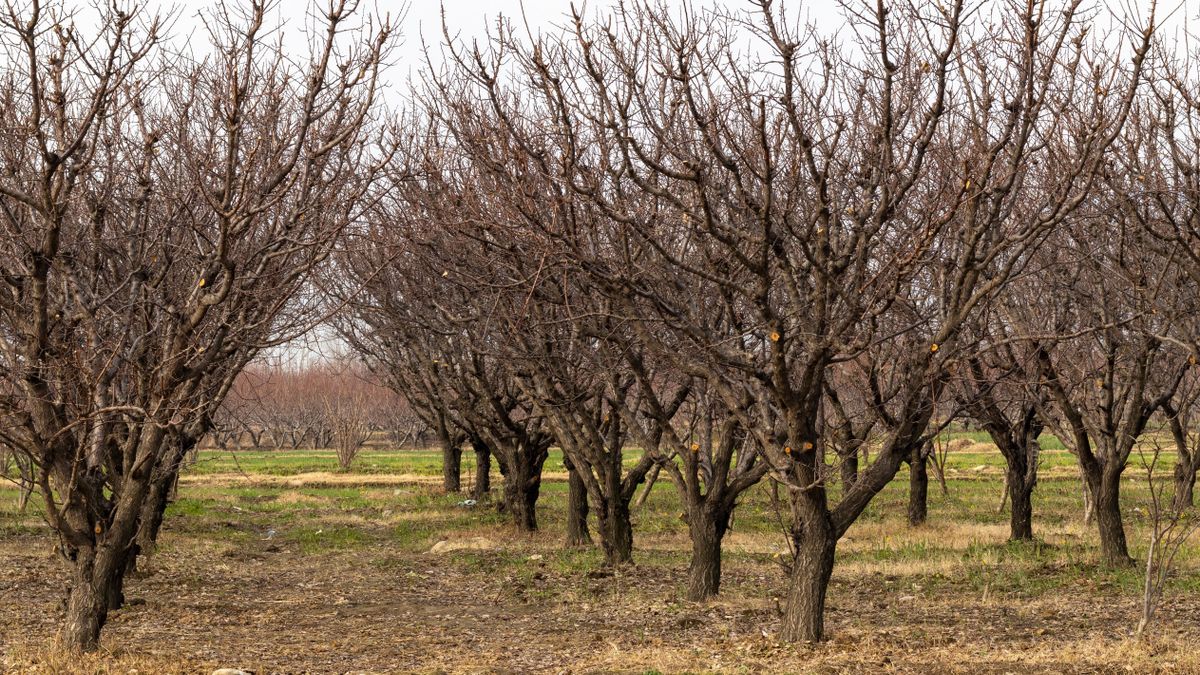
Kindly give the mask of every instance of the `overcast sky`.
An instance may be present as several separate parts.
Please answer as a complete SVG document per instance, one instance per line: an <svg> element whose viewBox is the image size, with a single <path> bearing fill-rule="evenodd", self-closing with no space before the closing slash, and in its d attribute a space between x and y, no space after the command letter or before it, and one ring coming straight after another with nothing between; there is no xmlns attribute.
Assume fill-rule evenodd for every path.
<svg viewBox="0 0 1200 675"><path fill-rule="evenodd" d="M565 23L571 7L571 0L456 0L445 4L445 18L451 34L467 41L482 36L499 15L504 15L515 20L523 16L534 32ZM442 4L436 0L363 0L363 9L403 16L400 26L402 37L388 78L396 88L401 88L410 73L423 65L422 39L436 48L442 39ZM208 40L198 18L200 11L209 11L213 5L212 0L177 0L156 5L159 11L174 11L175 20L171 32L176 41L189 42L201 51ZM809 20L823 33L830 34L838 31L845 23L842 11L835 0L779 0L790 13ZM324 0L278 0L271 23L282 26L289 41L301 54L303 30L310 22L307 14L311 6L324 4ZM1186 23L1194 27L1200 18L1200 0L1158 0L1160 18L1170 16L1164 34L1176 34ZM1121 14L1132 10L1144 15L1152 0L1094 0L1097 6L1108 5ZM694 6L722 5L734 9L751 8L747 0L691 0ZM584 4L589 14L597 14L612 6L614 0L592 0ZM1100 12L1101 31L1110 22L1106 12ZM670 7L681 7L685 0L665 0ZM1002 0L970 4L975 6L1000 5ZM78 17L80 24L89 23L85 14ZM239 0L227 0L231 7L237 7ZM148 7L153 10L156 4L152 1ZM850 0L855 5L864 0ZM67 0L67 6L77 4Z"/></svg>

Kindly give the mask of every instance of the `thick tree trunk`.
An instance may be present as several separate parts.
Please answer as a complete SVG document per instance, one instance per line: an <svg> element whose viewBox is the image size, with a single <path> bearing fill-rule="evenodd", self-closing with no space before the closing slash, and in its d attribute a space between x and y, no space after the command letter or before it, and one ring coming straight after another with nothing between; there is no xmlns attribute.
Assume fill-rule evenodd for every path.
<svg viewBox="0 0 1200 675"><path fill-rule="evenodd" d="M918 526L924 524L927 520L928 504L928 484L929 480L927 466L928 458L923 451L924 447L917 447L912 450L909 462L910 466L910 487L907 514L909 525Z"/></svg>
<svg viewBox="0 0 1200 675"><path fill-rule="evenodd" d="M476 465L474 485L472 497L478 502L482 502L488 498L490 493L490 482L491 452L485 442L477 440L472 442Z"/></svg>
<svg viewBox="0 0 1200 675"><path fill-rule="evenodd" d="M530 532L537 531L536 504L540 491L541 472L547 454L544 449L537 453L530 448L518 447L508 454L501 466L505 479L504 486L504 510L508 512L519 530Z"/></svg>
<svg viewBox="0 0 1200 675"><path fill-rule="evenodd" d="M66 616L61 635L64 646L72 650L88 652L97 650L100 643L100 634L114 601L121 593L124 567L127 557L108 545L102 545L96 548L81 548L76 550L71 586L68 598Z"/></svg>
<svg viewBox="0 0 1200 675"><path fill-rule="evenodd" d="M77 554L67 606L66 617L61 636L64 646L70 649L87 652L94 651L99 647L100 632L106 620L109 609L108 590L105 584L101 583L96 568L95 552L79 550Z"/></svg>
<svg viewBox="0 0 1200 675"><path fill-rule="evenodd" d="M1125 567L1134 564L1129 554L1120 507L1119 493L1121 472L1118 468L1105 466L1100 472L1100 476L1088 481L1094 490L1095 515L1100 537L1101 553L1104 564L1113 567Z"/></svg>
<svg viewBox="0 0 1200 675"><path fill-rule="evenodd" d="M600 535L607 565L614 566L628 563L632 561L633 538L630 517L629 502L618 494L605 499L598 513Z"/></svg>
<svg viewBox="0 0 1200 675"><path fill-rule="evenodd" d="M567 519L567 547L573 547L591 545L592 543L587 521L589 509L586 485L574 466L568 459L564 458L564 464L568 471L569 481Z"/></svg>
<svg viewBox="0 0 1200 675"><path fill-rule="evenodd" d="M443 457L443 488L448 493L458 493L461 488L461 462L462 450L461 445L448 438L444 442L442 451Z"/></svg>
<svg viewBox="0 0 1200 675"><path fill-rule="evenodd" d="M1026 484L1026 472L1023 467L1015 466L1009 466L1007 473L1007 493L1011 503L1010 526L1010 541L1033 541L1032 520L1032 502L1033 480Z"/></svg>
<svg viewBox="0 0 1200 675"><path fill-rule="evenodd" d="M513 488L511 491L506 487L507 510L511 515L514 523L521 531L532 532L538 529L536 514L536 501L538 497L538 488L528 489Z"/></svg>
<svg viewBox="0 0 1200 675"><path fill-rule="evenodd" d="M694 514L689 521L689 526L693 548L693 552L688 572L688 584L687 599L694 601L705 600L719 593L721 578L721 551L722 541L727 529L731 510L719 506L711 508L705 505L694 510Z"/></svg>
<svg viewBox="0 0 1200 675"><path fill-rule="evenodd" d="M788 641L818 642L824 638L824 610L826 594L833 567L837 539L827 514L814 514L807 518L802 531L795 536L796 556L792 567L790 584L781 632L781 640Z"/></svg>

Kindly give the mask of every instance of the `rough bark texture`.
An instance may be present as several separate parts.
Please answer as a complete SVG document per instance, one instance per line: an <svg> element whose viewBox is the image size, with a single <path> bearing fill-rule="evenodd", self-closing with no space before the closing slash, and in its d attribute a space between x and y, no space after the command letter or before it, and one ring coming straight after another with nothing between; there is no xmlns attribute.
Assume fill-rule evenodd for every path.
<svg viewBox="0 0 1200 675"><path fill-rule="evenodd" d="M490 497L490 483L491 453L486 443L481 440L474 440L472 444L476 462L475 477L472 498L480 503Z"/></svg>
<svg viewBox="0 0 1200 675"><path fill-rule="evenodd" d="M94 543L74 547L72 577L67 602L66 616L61 635L64 646L72 650L88 652L98 650L100 643L100 634L111 608L120 606L123 601L123 579L135 533L125 517L114 530L96 536Z"/></svg>
<svg viewBox="0 0 1200 675"><path fill-rule="evenodd" d="M824 636L824 609L826 594L833 567L837 537L826 514L820 513L808 518L803 531L794 537L796 550L791 576L786 608L781 629L781 639L785 641L819 642Z"/></svg>
<svg viewBox="0 0 1200 675"><path fill-rule="evenodd" d="M598 512L599 527L606 564L612 566L630 563L632 559L633 540L629 506L630 500L622 498L619 492L616 496L605 499Z"/></svg>
<svg viewBox="0 0 1200 675"><path fill-rule="evenodd" d="M1034 485L1033 481L1027 481L1027 472L1024 467L1010 464L1007 469L1007 491L1011 503L1010 526L1010 541L1033 541L1032 520L1032 494Z"/></svg>
<svg viewBox="0 0 1200 675"><path fill-rule="evenodd" d="M1133 565L1133 561L1129 554L1120 507L1120 468L1106 466L1098 476L1089 476L1089 485L1093 492L1095 507L1095 519L1098 526L1101 546L1101 554L1104 564L1113 567L1125 567Z"/></svg>
<svg viewBox="0 0 1200 675"><path fill-rule="evenodd" d="M97 569L96 551L88 550L78 550L67 606L66 617L61 636L64 644L67 648L83 651L95 651L99 646L100 632L107 618L109 592L101 571Z"/></svg>
<svg viewBox="0 0 1200 675"><path fill-rule="evenodd" d="M537 531L536 504L540 491L542 467L547 456L545 447L538 451L522 447L518 447L509 452L501 463L501 469L505 479L503 508L511 517L519 530L528 532Z"/></svg>
<svg viewBox="0 0 1200 675"><path fill-rule="evenodd" d="M589 511L587 491L584 481L570 461L564 458L564 464L568 471L569 481L567 523L567 537L566 546L571 547L592 545L592 541L587 522Z"/></svg>
<svg viewBox="0 0 1200 675"><path fill-rule="evenodd" d="M153 552L164 520L165 511L169 504L172 487L175 481L173 476L171 480L157 480L152 482L147 498L142 510L141 520L136 541L135 559L137 554L149 554Z"/></svg>
<svg viewBox="0 0 1200 675"><path fill-rule="evenodd" d="M456 442L451 440L443 445L443 488L448 493L458 493L461 488L461 465L462 447Z"/></svg>
<svg viewBox="0 0 1200 675"><path fill-rule="evenodd" d="M687 599L694 601L702 601L719 593L721 577L721 551L722 541L728 527L730 510L717 507L706 506L702 508L690 519L689 526L693 547L693 552L688 572L688 584Z"/></svg>
<svg viewBox="0 0 1200 675"><path fill-rule="evenodd" d="M1194 505L1194 488L1197 476L1197 471L1194 465L1190 466L1182 462L1176 464L1174 471L1175 490L1174 495L1174 508L1178 511L1184 510Z"/></svg>

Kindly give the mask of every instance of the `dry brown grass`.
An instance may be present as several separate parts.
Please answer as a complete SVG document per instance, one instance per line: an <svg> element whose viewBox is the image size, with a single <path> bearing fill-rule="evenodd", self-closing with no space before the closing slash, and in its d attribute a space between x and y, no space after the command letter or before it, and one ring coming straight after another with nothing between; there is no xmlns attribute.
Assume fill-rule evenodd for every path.
<svg viewBox="0 0 1200 675"><path fill-rule="evenodd" d="M1005 518L986 505L989 523L953 500L936 501L930 525L908 529L891 493L892 512L858 522L841 544L828 602L828 642L812 647L779 643L779 605L788 585L772 555L784 548L780 534L743 515L727 538L722 597L706 604L684 601L682 585L690 543L672 500L652 501L635 517L651 526L635 533L636 566L597 577L598 551L564 551L551 507L562 493L545 493L543 532L517 535L483 510L467 511L437 492L438 476L314 473L297 476L197 476L186 482L183 495L202 495L202 511L168 517L163 548L129 584L129 596L146 602L115 613L104 632L104 652L82 658L67 655L46 640L57 630L65 572L46 533L0 537L0 671L19 673L204 673L227 666L267 673L513 672L958 673L1200 673L1200 602L1178 592L1167 599L1153 640L1131 640L1138 604L1127 578L1098 569L1091 559L1092 530L1069 516L1075 505L1064 500L1052 518L1040 511L1036 532L1050 545L1044 553L1005 546ZM498 542L498 550L428 554L431 539L483 537ZM349 529L365 537L341 547L289 538L288 530ZM999 496L999 480L980 471L953 489ZM289 512L293 518L269 541L261 529ZM1044 499L1074 487L1046 483ZM1138 542L1143 525L1130 518L1130 541ZM1182 574L1197 575L1196 560L1188 560ZM20 524L37 526L31 515Z"/></svg>

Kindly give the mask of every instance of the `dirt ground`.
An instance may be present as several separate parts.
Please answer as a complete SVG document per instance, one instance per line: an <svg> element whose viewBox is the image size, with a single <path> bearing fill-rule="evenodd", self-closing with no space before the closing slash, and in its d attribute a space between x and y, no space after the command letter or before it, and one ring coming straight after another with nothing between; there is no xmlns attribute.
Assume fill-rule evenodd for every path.
<svg viewBox="0 0 1200 675"><path fill-rule="evenodd" d="M477 572L446 561L456 553L397 555L383 547L311 557L265 541L252 546L187 546L161 552L129 588L135 604L114 614L105 629L106 658L96 660L94 672L167 672L205 672L228 665L259 673L428 672L833 672L1014 673L1200 672L1200 603L1179 601L1164 610L1172 618L1157 631L1163 638L1146 644L1128 638L1129 619L1137 610L1129 600L1068 591L1038 598L966 597L947 588L929 596L882 575L835 579L829 600L830 642L814 647L780 645L772 636L779 624L777 596L785 589L777 569L735 567L726 573L728 597L706 604L679 601L673 580L656 568L634 566L607 577L594 572L561 573L528 556L555 543L536 538L509 540L505 552L469 552ZM60 665L52 648L35 638L54 634L62 611L44 600L65 586L65 577L44 536L5 540L0 548L0 622L6 666L14 672L51 672ZM532 575L494 574L487 562L516 551L526 556Z"/></svg>
<svg viewBox="0 0 1200 675"><path fill-rule="evenodd" d="M934 503L930 526L913 530L885 518L861 522L842 543L828 600L827 643L785 646L776 639L787 579L771 556L780 539L752 501L727 542L721 598L704 604L682 599L689 548L668 494L650 503L635 536L635 565L614 571L601 568L597 551L564 550L556 509L563 496L552 484L543 495L546 525L538 535L519 535L489 511L467 514L424 477L371 479L372 488L348 488L349 478L302 490L270 476L250 485L216 476L185 481L182 500L168 517L160 548L126 586L130 605L109 617L100 654L74 658L53 646L60 621L67 574L50 537L31 519L0 537L0 670L16 673L208 673L223 666L257 673L526 672L942 673L1200 673L1200 596L1170 593L1151 638L1137 641L1130 635L1138 614L1135 572L1110 576L1077 557L1090 536L1076 524L1039 525L1049 544L1033 553L1005 548L1003 522L977 524L958 513L952 501ZM468 542L481 537L483 549L430 553L432 541ZM280 522L280 537L262 533L266 522ZM430 532L407 529L443 517ZM878 498L887 514L896 510L886 494Z"/></svg>

